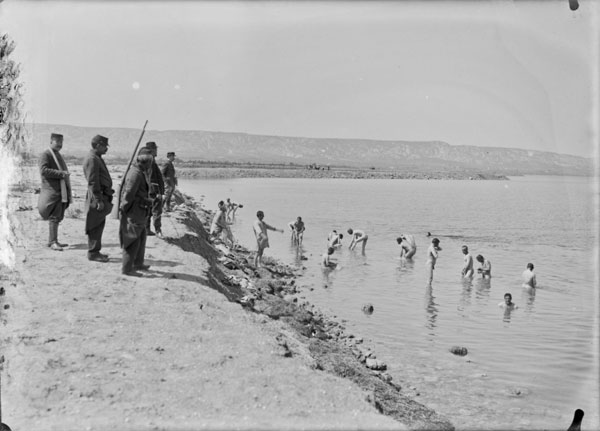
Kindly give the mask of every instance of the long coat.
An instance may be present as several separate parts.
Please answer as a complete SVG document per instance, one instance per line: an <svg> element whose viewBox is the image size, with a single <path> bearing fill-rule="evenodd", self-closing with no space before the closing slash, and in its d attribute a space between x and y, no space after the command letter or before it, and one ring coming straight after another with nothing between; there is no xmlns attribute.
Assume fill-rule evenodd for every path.
<svg viewBox="0 0 600 431"><path fill-rule="evenodd" d="M52 149L48 149L41 154L39 162L39 166L41 178L41 188L38 200L38 209L42 219L48 220L51 215L55 215L60 220L62 220L64 213L62 206L63 197L61 191L61 179L65 182L67 195L64 209L67 208L72 199L71 185L68 176L65 175L63 171L67 171L67 166L61 154L57 151L54 152L60 166L57 165L51 153Z"/></svg>
<svg viewBox="0 0 600 431"><path fill-rule="evenodd" d="M164 164L161 170L162 175L166 184L172 187L176 186L176 180L175 169L172 161L171 160L167 160Z"/></svg>
<svg viewBox="0 0 600 431"><path fill-rule="evenodd" d="M103 223L107 215L111 213L112 209L112 200L114 192L112 188L112 180L105 163L101 156L97 154L93 148L83 161L83 171L88 183L88 188L86 196L86 207L87 209L85 229L86 233ZM98 202L104 202L104 210L100 211L95 210Z"/></svg>
<svg viewBox="0 0 600 431"><path fill-rule="evenodd" d="M151 187L150 191L153 196L159 195L163 195L165 193L164 182L163 176L160 168L154 160L151 168L151 177L150 179L151 183Z"/></svg>
<svg viewBox="0 0 600 431"><path fill-rule="evenodd" d="M151 207L152 201L149 197L149 189L148 178L143 170L135 163L126 174L121 191L120 210L121 214L120 231L120 239L121 247L126 248L137 239L146 228L146 223L148 212Z"/></svg>

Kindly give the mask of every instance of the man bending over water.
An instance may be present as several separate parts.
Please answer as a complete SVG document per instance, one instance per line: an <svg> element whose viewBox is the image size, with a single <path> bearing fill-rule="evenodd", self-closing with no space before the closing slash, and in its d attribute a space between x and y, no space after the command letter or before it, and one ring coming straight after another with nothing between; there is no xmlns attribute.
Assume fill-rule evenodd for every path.
<svg viewBox="0 0 600 431"><path fill-rule="evenodd" d="M328 244L328 247L339 247L342 245L341 242L343 238L343 234L338 234L336 230L333 230L328 236L327 240Z"/></svg>
<svg viewBox="0 0 600 431"><path fill-rule="evenodd" d="M476 260L482 264L483 265L479 268L477 272L481 274L483 278L491 278L491 262L483 257L482 255L477 255Z"/></svg>
<svg viewBox="0 0 600 431"><path fill-rule="evenodd" d="M295 244L302 244L303 237L303 233L305 230L305 225L300 216L298 216L296 221L291 221L288 225L292 233L292 242Z"/></svg>
<svg viewBox="0 0 600 431"><path fill-rule="evenodd" d="M402 258L411 259L416 252L416 243L413 235L409 234L401 234L401 236L397 238L397 242L401 247L400 257Z"/></svg>
<svg viewBox="0 0 600 431"><path fill-rule="evenodd" d="M350 227L347 232L348 232L348 234L352 236L352 240L349 247L350 250L353 250L358 243L362 243L362 253L366 252L365 251L366 244L368 240L368 235L363 231L358 229L354 230Z"/></svg>
<svg viewBox="0 0 600 431"><path fill-rule="evenodd" d="M531 262L527 264L527 269L523 272L522 276L524 281L523 286L523 287L530 288L535 288L537 285L536 276L534 272L534 266Z"/></svg>

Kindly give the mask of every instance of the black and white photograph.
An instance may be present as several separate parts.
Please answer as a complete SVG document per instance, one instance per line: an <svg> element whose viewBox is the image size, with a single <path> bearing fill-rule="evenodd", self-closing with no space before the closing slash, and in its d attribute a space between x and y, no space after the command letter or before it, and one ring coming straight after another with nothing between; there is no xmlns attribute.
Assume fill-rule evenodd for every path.
<svg viewBox="0 0 600 431"><path fill-rule="evenodd" d="M600 298L599 227L600 187L600 0L342 0L338 1L198 0L0 0L0 431L213 430L600 430Z"/></svg>

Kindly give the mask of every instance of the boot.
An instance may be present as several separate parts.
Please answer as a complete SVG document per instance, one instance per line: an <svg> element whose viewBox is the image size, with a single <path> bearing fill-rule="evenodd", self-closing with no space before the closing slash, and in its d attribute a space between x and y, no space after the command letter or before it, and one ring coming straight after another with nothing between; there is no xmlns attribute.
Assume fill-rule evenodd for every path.
<svg viewBox="0 0 600 431"><path fill-rule="evenodd" d="M58 243L57 237L58 233L58 222L51 220L49 222L49 237L48 246L57 251L62 251L62 248Z"/></svg>

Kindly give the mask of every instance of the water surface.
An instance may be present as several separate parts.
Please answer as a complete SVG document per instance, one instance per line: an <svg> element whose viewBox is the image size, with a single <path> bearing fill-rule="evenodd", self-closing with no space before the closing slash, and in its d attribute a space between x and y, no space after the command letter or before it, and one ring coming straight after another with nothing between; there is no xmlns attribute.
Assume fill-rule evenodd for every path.
<svg viewBox="0 0 600 431"><path fill-rule="evenodd" d="M508 181L471 181L294 179L181 180L181 189L214 210L218 201L228 197L245 206L237 212L233 233L244 246L256 248L251 226L257 210L264 210L267 223L287 230L287 223L302 215L307 228L301 250L291 244L289 234L270 232L271 246L265 253L291 264L305 265L305 275L298 281L307 300L344 322L349 332L362 336L388 366L394 380L403 384L404 391L448 417L459 429L567 429L576 407L585 410L584 429L598 429L598 288L594 275L597 268L595 194L591 179L570 177L531 177L515 177ZM461 280L462 244L468 245L473 256L481 254L490 260L494 269L492 280ZM344 247L334 254L342 269L334 271L321 270L318 257L325 252L327 235L333 228L345 234ZM426 285L425 252L429 242L427 231L440 238L442 248L431 287ZM395 238L402 233L413 233L419 247L413 261L401 261ZM349 239L346 230L350 227L364 230L370 235L365 254L348 250ZM539 287L534 293L521 288L521 274L528 262L534 263ZM508 291L519 308L509 313L497 306ZM470 354L461 358L447 352L452 345L466 346ZM370 316L363 314L360 307L369 301L376 311Z"/></svg>

